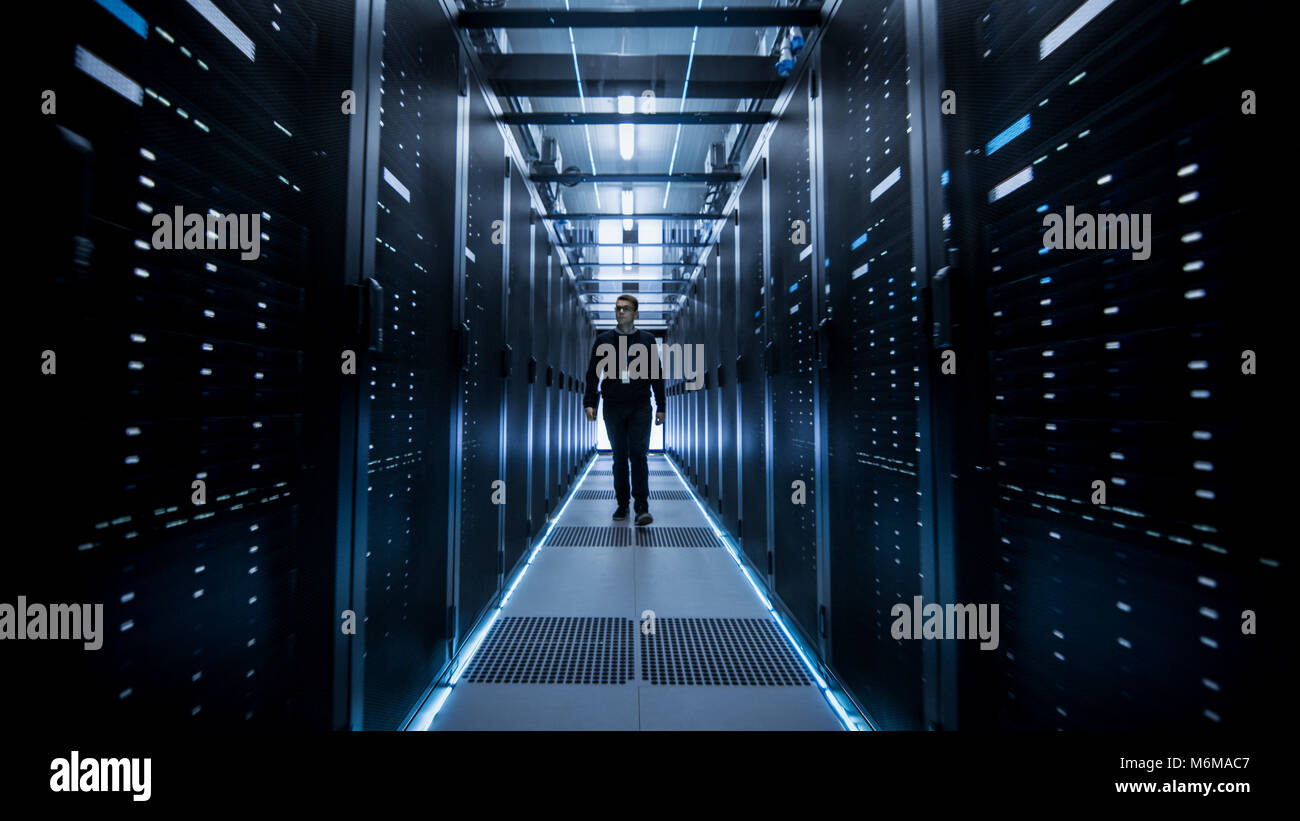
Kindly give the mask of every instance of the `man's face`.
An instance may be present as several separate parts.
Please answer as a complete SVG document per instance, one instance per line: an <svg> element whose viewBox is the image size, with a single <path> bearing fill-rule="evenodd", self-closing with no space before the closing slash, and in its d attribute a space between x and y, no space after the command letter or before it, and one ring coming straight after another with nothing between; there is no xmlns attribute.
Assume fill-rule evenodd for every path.
<svg viewBox="0 0 1300 821"><path fill-rule="evenodd" d="M618 324L625 327L633 322L637 317L637 312L631 303L625 300L619 300L616 304L616 316Z"/></svg>

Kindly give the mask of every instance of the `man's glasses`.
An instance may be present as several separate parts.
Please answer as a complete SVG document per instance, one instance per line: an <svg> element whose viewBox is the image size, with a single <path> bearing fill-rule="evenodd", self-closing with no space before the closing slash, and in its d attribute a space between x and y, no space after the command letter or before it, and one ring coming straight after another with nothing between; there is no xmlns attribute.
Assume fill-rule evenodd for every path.
<svg viewBox="0 0 1300 821"><path fill-rule="evenodd" d="M629 306L619 305L621 306L616 306L615 311L618 312L631 312L635 310L635 309Z"/></svg>

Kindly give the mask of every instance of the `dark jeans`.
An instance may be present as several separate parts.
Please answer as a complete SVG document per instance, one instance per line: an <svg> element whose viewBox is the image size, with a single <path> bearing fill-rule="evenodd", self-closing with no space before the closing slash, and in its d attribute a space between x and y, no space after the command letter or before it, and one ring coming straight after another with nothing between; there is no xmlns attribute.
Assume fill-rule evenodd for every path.
<svg viewBox="0 0 1300 821"><path fill-rule="evenodd" d="M636 403L624 404L605 402L603 408L604 420L613 455L614 487L619 506L627 506L630 497L635 499L635 513L648 512L648 476L647 453L650 439L652 416L651 404ZM629 462L630 460L631 486L629 490Z"/></svg>

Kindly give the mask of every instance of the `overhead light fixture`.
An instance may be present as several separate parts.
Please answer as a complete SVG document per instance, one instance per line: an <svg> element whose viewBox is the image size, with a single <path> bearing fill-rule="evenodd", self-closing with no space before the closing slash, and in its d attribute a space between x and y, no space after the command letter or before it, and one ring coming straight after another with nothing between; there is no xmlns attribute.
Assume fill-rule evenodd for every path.
<svg viewBox="0 0 1300 821"><path fill-rule="evenodd" d="M621 210L624 217L629 217L634 213L635 198L633 189L628 188L622 190L621 197ZM623 219L623 230L628 231L633 230L634 224L634 220L628 218Z"/></svg>
<svg viewBox="0 0 1300 821"><path fill-rule="evenodd" d="M623 263L626 269L632 266L634 259L634 250L632 246L624 246L623 253Z"/></svg>
<svg viewBox="0 0 1300 821"><path fill-rule="evenodd" d="M623 160L629 161L633 159L635 150L635 125L631 123L623 123L618 126L620 154ZM618 97L618 112L623 115L632 115L635 111L635 97L628 95Z"/></svg>

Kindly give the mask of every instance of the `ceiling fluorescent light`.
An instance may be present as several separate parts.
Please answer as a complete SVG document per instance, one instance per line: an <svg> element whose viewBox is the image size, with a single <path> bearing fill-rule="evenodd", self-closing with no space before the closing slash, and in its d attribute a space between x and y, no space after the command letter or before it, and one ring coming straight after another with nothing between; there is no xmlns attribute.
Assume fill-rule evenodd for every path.
<svg viewBox="0 0 1300 821"><path fill-rule="evenodd" d="M630 161L634 158L635 146L635 124L623 123L618 126L619 136L619 148L622 160Z"/></svg>
<svg viewBox="0 0 1300 821"><path fill-rule="evenodd" d="M623 160L628 161L633 160L635 149L635 125L631 123L623 123L618 126L620 154ZM618 110L620 114L629 115L635 113L635 98L629 95L625 95L618 98Z"/></svg>

